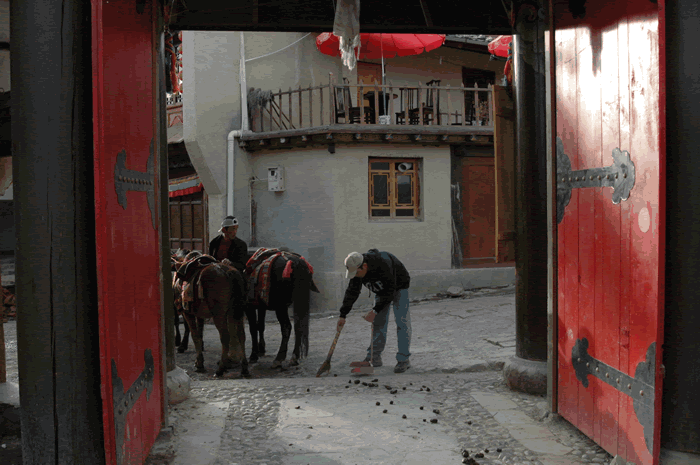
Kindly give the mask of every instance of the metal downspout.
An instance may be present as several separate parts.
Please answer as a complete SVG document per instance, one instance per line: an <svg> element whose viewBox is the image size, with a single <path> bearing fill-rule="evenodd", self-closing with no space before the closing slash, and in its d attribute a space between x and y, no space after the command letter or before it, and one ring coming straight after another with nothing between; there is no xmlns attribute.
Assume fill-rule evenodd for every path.
<svg viewBox="0 0 700 465"><path fill-rule="evenodd" d="M244 34L240 31L240 53L239 76L241 95L241 129L231 131L228 135L227 162L227 215L234 215L234 194L235 172L235 154L237 145L236 139L249 131L249 124L247 106L246 79Z"/></svg>

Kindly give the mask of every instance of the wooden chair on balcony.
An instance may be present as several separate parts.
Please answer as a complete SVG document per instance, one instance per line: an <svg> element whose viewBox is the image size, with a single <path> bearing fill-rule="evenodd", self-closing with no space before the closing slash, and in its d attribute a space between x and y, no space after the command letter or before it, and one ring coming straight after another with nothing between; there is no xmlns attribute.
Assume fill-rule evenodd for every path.
<svg viewBox="0 0 700 465"><path fill-rule="evenodd" d="M336 124L341 124L341 118L343 124L359 124L361 121L361 116L360 107L352 107L352 97L349 87L337 87L334 89L335 117ZM373 117L371 108L367 107L365 109L365 122L370 123ZM342 82L347 86L350 82L345 77Z"/></svg>
<svg viewBox="0 0 700 465"><path fill-rule="evenodd" d="M417 103L417 89L412 89L400 88L400 107L401 111L396 113L396 124L406 124L406 108L404 108L405 103L403 102L407 101L407 108L411 109L415 107Z"/></svg>
<svg viewBox="0 0 700 465"><path fill-rule="evenodd" d="M423 124L439 124L439 116L436 120L435 115L439 115L439 91L431 87L439 87L441 80L431 80L425 84L428 88L425 94L425 101L423 107ZM410 109L409 116L410 124L419 124L420 120L420 107ZM434 106L433 98L434 94L436 96L437 108L432 107Z"/></svg>

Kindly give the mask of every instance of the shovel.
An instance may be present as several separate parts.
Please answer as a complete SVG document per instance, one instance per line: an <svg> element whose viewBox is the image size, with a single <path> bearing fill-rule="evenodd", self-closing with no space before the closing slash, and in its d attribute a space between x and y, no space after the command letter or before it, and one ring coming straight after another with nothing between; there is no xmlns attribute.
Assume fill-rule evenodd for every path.
<svg viewBox="0 0 700 465"><path fill-rule="evenodd" d="M328 355L326 359L323 363L316 375L316 377L320 377L324 372L330 373L331 366L330 361L337 343L341 332L342 328L337 330L336 334L329 351Z"/></svg>

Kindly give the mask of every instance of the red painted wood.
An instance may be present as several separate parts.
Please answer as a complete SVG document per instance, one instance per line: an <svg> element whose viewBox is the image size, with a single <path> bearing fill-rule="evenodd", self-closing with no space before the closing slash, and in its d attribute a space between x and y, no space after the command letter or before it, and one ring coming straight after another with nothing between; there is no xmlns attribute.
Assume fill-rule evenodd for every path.
<svg viewBox="0 0 700 465"><path fill-rule="evenodd" d="M106 462L110 464L117 464L116 439L119 434L123 439L123 464L142 464L162 425L162 389L160 293L159 235L153 224L146 192L127 192L127 209L119 205L115 188L115 165L117 154L124 149L126 153L126 169L146 172L151 145L157 136L155 112L154 51L154 12L149 1L140 14L137 10L137 3L125 1L102 2L95 0L92 4L93 36L93 89L96 214L96 225L102 389ZM144 369L144 351L151 350L155 362L153 388L148 397L142 390L135 404L128 414L125 431L115 431L111 361L114 360L125 390L131 386ZM156 193L155 218L159 218ZM159 160L155 152L155 167Z"/></svg>
<svg viewBox="0 0 700 465"><path fill-rule="evenodd" d="M621 257L620 265L621 269L619 344L620 353L619 360L619 366L621 370L629 366L629 348L630 344L629 331L629 316L632 309L631 300L632 290L631 281L632 277L630 236L631 214L632 205L627 201L620 203L621 225L621 234L619 242ZM619 81L618 85L620 108L620 131L619 138L621 147L630 147L629 102L630 91L629 85L619 85L629 82L629 57L627 53L619 53L629 49L629 38L627 21L623 16L618 23L618 65ZM628 449L632 450L627 433L630 415L634 415L632 402L629 396L623 393L618 393L619 406L618 423L618 446L617 453L623 457L628 457Z"/></svg>
<svg viewBox="0 0 700 465"><path fill-rule="evenodd" d="M466 214L465 219L465 236L463 245L464 265L473 264L475 259L482 259L495 257L495 246L496 242L495 227L495 180L494 159L485 157L465 157L463 162L462 209Z"/></svg>
<svg viewBox="0 0 700 465"><path fill-rule="evenodd" d="M578 213L574 207L577 205L578 194L575 190L572 195L563 220L558 226L558 332L559 336L558 359L558 400L559 412L574 424L578 424L578 385L571 363L570 355L578 335L578 236ZM576 94L577 90L576 61L576 36L574 28L555 32L556 79L557 99L556 116L557 134L562 140L565 153L569 154L573 169L578 169L577 152L577 130L578 120Z"/></svg>
<svg viewBox="0 0 700 465"><path fill-rule="evenodd" d="M612 190L599 187L596 197L597 218L596 231L599 252L596 269L596 304L595 309L596 331L596 339L602 341L619 341L621 251L620 242L621 232L620 207L612 204ZM601 68L600 116L601 120L601 149L599 166L608 166L613 163L612 150L621 146L620 135L620 111L618 83L620 79L618 60L619 45L617 27L599 33L602 45L600 62ZM618 418L621 393L605 383L600 383L603 393L597 401L599 415L596 440L605 450L618 450ZM620 370L619 344L600 344L597 356L600 360Z"/></svg>
<svg viewBox="0 0 700 465"><path fill-rule="evenodd" d="M571 350L576 339L587 337L591 356L634 377L638 363L644 362L650 343L656 342L656 367L660 368L663 336L663 217L660 207L663 203L663 143L663 109L659 107L659 91L663 92L663 76L659 74L659 29L656 5L630 1L624 4L599 1L586 2L586 16L575 21L563 3L555 6L556 29L557 117L557 136L561 137L574 170L611 165L613 148L630 151L636 170L636 182L628 201L612 205L612 188L591 188L575 189L558 232L558 302L559 324L558 401L560 413L609 452L639 464L658 464L661 387L661 377L656 371L654 448L649 451L644 440L644 432L628 396L590 375L587 389L576 378L570 362Z"/></svg>
<svg viewBox="0 0 700 465"><path fill-rule="evenodd" d="M592 34L587 28L576 28L576 34L578 121L578 151L579 169L588 167L599 166L600 140L600 93L599 84L591 66L586 66L593 61L591 44ZM578 189L579 239L578 243L579 253L579 324L578 338L587 338L590 343L589 352L593 357L598 357L599 347L602 343L595 338L595 321L594 317L595 293L595 263L599 246L595 233L596 212L593 204L599 189L592 189ZM598 410L595 404L601 395L602 383L596 379L591 379L588 389L579 389L579 429L590 437L599 440L599 431L595 431Z"/></svg>

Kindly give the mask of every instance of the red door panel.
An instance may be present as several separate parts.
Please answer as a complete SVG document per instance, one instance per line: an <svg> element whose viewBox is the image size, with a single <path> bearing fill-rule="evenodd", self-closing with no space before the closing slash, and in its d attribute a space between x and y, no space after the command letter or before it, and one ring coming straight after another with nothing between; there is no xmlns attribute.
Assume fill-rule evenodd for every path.
<svg viewBox="0 0 700 465"><path fill-rule="evenodd" d="M663 329L663 236L659 210L664 201L660 185L664 168L659 135L664 122L659 116L659 16L656 4L643 2L611 3L600 0L585 3L585 13L575 20L564 3L555 6L556 128L559 149L570 163L569 169L557 153L557 190L571 190L568 204L558 206L561 219L558 225L558 412L608 451L638 464L658 464L661 388L660 373ZM615 166L615 162L634 166L634 183L627 197L614 204L614 193L624 188L590 180L602 172L582 171ZM606 174L626 177L618 167ZM624 152L628 152L629 161L624 161Z"/></svg>
<svg viewBox="0 0 700 465"><path fill-rule="evenodd" d="M154 14L150 2L111 1L107 2L94 0L92 4L93 34L93 82L96 224L102 390L106 461L110 464L142 464L162 425L162 395L160 270L156 177L157 156L156 141Z"/></svg>
<svg viewBox="0 0 700 465"><path fill-rule="evenodd" d="M482 263L495 263L495 253L496 238L495 229L496 221L495 176L494 159L487 157L464 157L463 162L462 209L464 213L465 229L464 241L462 248L464 256L463 265Z"/></svg>

